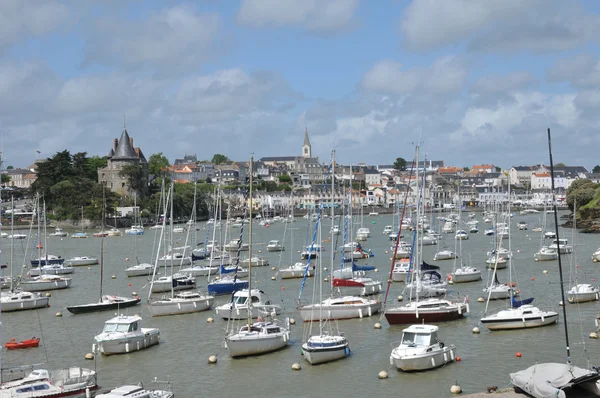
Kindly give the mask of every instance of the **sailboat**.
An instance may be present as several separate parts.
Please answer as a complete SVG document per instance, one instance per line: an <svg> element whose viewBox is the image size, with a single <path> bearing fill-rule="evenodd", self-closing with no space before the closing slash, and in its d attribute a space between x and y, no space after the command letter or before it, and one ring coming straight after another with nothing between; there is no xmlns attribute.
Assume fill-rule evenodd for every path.
<svg viewBox="0 0 600 398"><path fill-rule="evenodd" d="M287 279L300 278L304 277L306 265L302 262L298 261L294 262L294 235L293 233L294 227L290 225L290 243L291 247L290 254L290 265L284 268L279 268L278 274L281 279ZM312 277L315 273L315 270L309 269L306 276ZM284 239L289 224L286 224L283 235ZM292 200L291 213L291 217L293 217L293 198ZM280 258L281 260L281 253Z"/></svg>
<svg viewBox="0 0 600 398"><path fill-rule="evenodd" d="M170 296L149 303L152 316L174 315L188 313L204 311L210 309L214 302L214 296L203 295L198 292L188 292L174 293L176 284L173 278L173 264L171 267L171 285ZM169 195L170 199L170 229L173 230L173 188L174 184L172 182ZM173 235L171 232L171 246L173 243Z"/></svg>
<svg viewBox="0 0 600 398"><path fill-rule="evenodd" d="M344 358L350 354L349 343L344 334L340 333L338 329L334 331L330 320L325 318L322 313L323 308L322 306L318 309L321 313L319 317L318 334L314 335L311 334L302 346L302 353L307 362L313 365L332 361ZM335 153L333 150L332 155L332 177L331 200L331 216L333 222L335 211L333 204L333 199L335 183ZM322 259L319 257L319 277L315 278L315 284L318 280L319 297L319 301L322 301L323 292ZM331 238L331 268L334 263L335 245L334 240ZM312 322L309 328L309 335L312 330Z"/></svg>
<svg viewBox="0 0 600 398"><path fill-rule="evenodd" d="M409 274L415 284L413 289L408 290L410 293L415 292L414 296L409 296L409 303L386 309L384 312L386 319L390 325L415 323L415 320L429 323L449 321L462 318L464 314L469 312L469 306L466 298L461 302L452 301L441 297L429 298L420 300L419 295L419 289L423 290L423 286L419 287L420 278L415 279L416 272L414 270L415 264L422 269L426 263L421 264L422 247L418 245L411 258ZM384 300L386 303L390 285L392 282L392 275L395 265L395 254L392 258L392 264L388 281L388 286ZM422 206L422 191L423 187L421 185L417 206L417 220L420 214ZM407 188L405 195L404 204L401 218L404 219L406 204L410 188ZM419 228L416 228L413 243L419 242ZM395 250L397 250L402 229L401 227L398 231ZM418 164L418 159L419 147L417 146L415 153L415 163ZM416 169L417 180L417 187L419 182L418 173L418 169ZM412 167L410 177L412 177L412 172L416 168ZM436 272L435 270L424 272Z"/></svg>
<svg viewBox="0 0 600 398"><path fill-rule="evenodd" d="M530 298L522 300L516 300L512 289L509 289L510 301L510 308L503 309L492 315L487 315L487 312L490 299L491 291L489 293L484 316L480 321L484 326L490 330L506 330L528 328L538 327L552 324L558 322L558 313L554 311L550 311L542 310L532 305L534 298ZM507 220L509 234L508 235L508 249L511 253L510 221L511 219L508 215ZM512 281L513 263L512 256L509 260L509 281ZM508 208L510 209L510 177L509 179L509 194L508 192L509 200ZM494 267L493 278L496 278L497 267Z"/></svg>
<svg viewBox="0 0 600 398"><path fill-rule="evenodd" d="M88 234L83 231L84 226L83 221L84 221L84 217L83 206L81 208L81 226L82 230L71 234L71 238L87 238L88 236Z"/></svg>
<svg viewBox="0 0 600 398"><path fill-rule="evenodd" d="M139 216L139 213L137 205L137 195L134 195L134 203L133 212L134 218L133 223L131 227L125 230L125 233L129 235L143 235L144 233L144 229L143 225Z"/></svg>
<svg viewBox="0 0 600 398"><path fill-rule="evenodd" d="M565 391L572 391L576 388L580 387L590 392L596 396L600 396L600 372L598 368L585 369L572 365L566 311L566 306L562 306L563 317L564 321L565 342L567 363L537 363L524 370L510 374L511 381L515 388L536 398L555 397L566 397ZM548 129L548 140L553 198L554 200L554 171L552 155L550 129ZM565 293L563 287L562 261L559 257L558 261L562 300L565 301ZM558 239L558 218L556 214L556 201L553 200L556 237Z"/></svg>
<svg viewBox="0 0 600 398"><path fill-rule="evenodd" d="M252 321L251 301L247 307L248 313L247 323L236 332L233 331L225 337L225 345L232 357L237 357L262 354L278 350L287 346L290 338L290 330L288 325L281 325L275 320L270 321L264 320ZM251 158L250 163L249 214L249 258L252 258L252 194L253 172L253 158ZM248 291L252 292L251 281L251 277L252 263L249 263L249 272ZM265 312L264 316L268 317L272 315Z"/></svg>
<svg viewBox="0 0 600 398"><path fill-rule="evenodd" d="M556 238L555 233L551 231L546 231L546 207L547 200L544 200L543 226L543 228L546 232L541 235L540 248L538 252L534 254L534 261L547 261L558 260L559 254L556 248L551 248L547 245L544 244L544 238Z"/></svg>
<svg viewBox="0 0 600 398"><path fill-rule="evenodd" d="M104 237L101 237L100 268L100 281L99 300L93 303L70 306L65 307L71 314L77 314L117 309L132 307L140 302L140 298L137 296L131 298L112 295L104 295L103 292L104 258ZM103 223L106 209L106 204L104 202L103 217Z"/></svg>

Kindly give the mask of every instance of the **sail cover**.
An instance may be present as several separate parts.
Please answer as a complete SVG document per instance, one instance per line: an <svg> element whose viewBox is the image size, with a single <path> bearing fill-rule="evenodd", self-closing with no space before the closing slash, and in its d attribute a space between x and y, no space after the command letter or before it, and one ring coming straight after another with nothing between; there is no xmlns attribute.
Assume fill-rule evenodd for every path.
<svg viewBox="0 0 600 398"><path fill-rule="evenodd" d="M534 298L530 298L522 300L515 300L515 298L513 296L511 299L511 307L514 308L518 308L522 306L523 305L531 304L534 300Z"/></svg>
<svg viewBox="0 0 600 398"><path fill-rule="evenodd" d="M598 386L596 382L600 379L600 374L595 371L579 368L569 364L551 363L540 363L532 366L524 370L510 374L511 381L514 386L519 389L535 398L544 398L549 397L566 398L567 396L565 391L573 387L581 386L589 391L595 391L598 395Z"/></svg>
<svg viewBox="0 0 600 398"><path fill-rule="evenodd" d="M431 265L423 261L421 265L421 270L425 271L428 270L439 270L440 268L440 267L435 265Z"/></svg>

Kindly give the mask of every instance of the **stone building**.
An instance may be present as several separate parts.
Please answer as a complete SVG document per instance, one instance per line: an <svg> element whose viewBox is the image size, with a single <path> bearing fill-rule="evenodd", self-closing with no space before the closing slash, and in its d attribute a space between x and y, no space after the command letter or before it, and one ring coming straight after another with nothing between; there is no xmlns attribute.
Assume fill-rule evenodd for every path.
<svg viewBox="0 0 600 398"><path fill-rule="evenodd" d="M129 135L125 127L120 138L121 139L114 139L113 145L107 157L108 161L107 167L98 169L98 182L122 196L135 196L142 197L146 195L148 190L148 163L140 148L133 145L133 140ZM120 175L123 168L128 165L139 166L141 177L138 182L136 192L132 189L126 176Z"/></svg>

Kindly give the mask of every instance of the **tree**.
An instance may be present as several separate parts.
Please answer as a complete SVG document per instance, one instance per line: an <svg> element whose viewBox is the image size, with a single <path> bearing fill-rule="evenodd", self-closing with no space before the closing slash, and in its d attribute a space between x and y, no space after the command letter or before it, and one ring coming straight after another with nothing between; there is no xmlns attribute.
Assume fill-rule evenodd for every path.
<svg viewBox="0 0 600 398"><path fill-rule="evenodd" d="M10 165L7 167L7 171L8 170L14 169L14 166Z"/></svg>
<svg viewBox="0 0 600 398"><path fill-rule="evenodd" d="M498 173L502 171L501 167L495 166L495 171L498 172Z"/></svg>
<svg viewBox="0 0 600 398"><path fill-rule="evenodd" d="M279 182L282 183L286 184L290 184L292 181L291 177L287 174L283 174L279 176Z"/></svg>
<svg viewBox="0 0 600 398"><path fill-rule="evenodd" d="M600 165L596 165L592 170L592 173L600 173Z"/></svg>
<svg viewBox="0 0 600 398"><path fill-rule="evenodd" d="M398 157L395 161L393 165L394 169L398 170L399 171L404 171L406 170L407 162L404 158Z"/></svg>
<svg viewBox="0 0 600 398"><path fill-rule="evenodd" d="M216 165L218 165L226 163L231 163L231 160L226 156L222 154L215 154L213 157L211 162L215 164Z"/></svg>
<svg viewBox="0 0 600 398"><path fill-rule="evenodd" d="M464 168L463 166L463 171L470 171L470 168L465 166Z"/></svg>
<svg viewBox="0 0 600 398"><path fill-rule="evenodd" d="M555 165L555 167L559 167L562 168L566 167L564 163L559 163Z"/></svg>
<svg viewBox="0 0 600 398"><path fill-rule="evenodd" d="M108 160L106 156L102 157L97 156L93 156L87 159L87 170L88 178L96 180L98 179L98 169L107 167Z"/></svg>
<svg viewBox="0 0 600 398"><path fill-rule="evenodd" d="M598 185L588 179L578 179L573 181L567 190L566 194L567 196L567 204L570 210L573 211L575 201L576 201L578 209L590 202L594 197Z"/></svg>
<svg viewBox="0 0 600 398"><path fill-rule="evenodd" d="M168 159L164 156L162 152L153 154L149 157L148 161L149 173L157 177L164 177L168 171L170 164Z"/></svg>
<svg viewBox="0 0 600 398"><path fill-rule="evenodd" d="M3 173L1 175L1 180L0 182L3 184L5 184L11 181L11 176L7 174Z"/></svg>
<svg viewBox="0 0 600 398"><path fill-rule="evenodd" d="M142 171L141 166L132 164L128 164L123 166L123 168L119 171L119 175L127 180L128 185L130 190L137 192L141 191L143 187L142 186Z"/></svg>

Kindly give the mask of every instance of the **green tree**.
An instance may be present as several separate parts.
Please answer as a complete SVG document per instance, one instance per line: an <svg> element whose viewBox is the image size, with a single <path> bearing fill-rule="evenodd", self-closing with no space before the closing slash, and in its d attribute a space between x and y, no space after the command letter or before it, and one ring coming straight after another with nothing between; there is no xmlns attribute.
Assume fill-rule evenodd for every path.
<svg viewBox="0 0 600 398"><path fill-rule="evenodd" d="M87 168L86 166L88 178L95 180L99 179L98 178L98 169L107 167L108 161L107 157L92 156L92 157L87 158Z"/></svg>
<svg viewBox="0 0 600 398"><path fill-rule="evenodd" d="M142 189L142 171L141 166L133 164L128 164L123 166L119 173L120 176L126 179L130 190L137 192Z"/></svg>
<svg viewBox="0 0 600 398"><path fill-rule="evenodd" d="M153 154L149 157L148 161L149 173L157 177L165 177L168 172L168 169L170 165L169 161L166 156L164 156L162 152Z"/></svg>
<svg viewBox="0 0 600 398"><path fill-rule="evenodd" d="M404 158L398 157L395 161L393 165L394 169L398 170L399 171L405 171L407 166L407 162Z"/></svg>
<svg viewBox="0 0 600 398"><path fill-rule="evenodd" d="M499 172L498 173L502 171L501 167L495 166L495 172Z"/></svg>
<svg viewBox="0 0 600 398"><path fill-rule="evenodd" d="M468 167L463 167L463 171L470 171L470 168Z"/></svg>
<svg viewBox="0 0 600 398"><path fill-rule="evenodd" d="M216 165L231 163L231 160L226 156L222 154L215 154L213 157L211 162L215 164Z"/></svg>
<svg viewBox="0 0 600 398"><path fill-rule="evenodd" d="M566 167L564 163L559 163L555 165L555 167L559 167L562 168Z"/></svg>
<svg viewBox="0 0 600 398"><path fill-rule="evenodd" d="M292 178L287 174L283 174L279 176L279 182L282 183L287 184L291 184L292 182Z"/></svg>
<svg viewBox="0 0 600 398"><path fill-rule="evenodd" d="M592 173L600 173L600 165L596 165L592 170Z"/></svg>
<svg viewBox="0 0 600 398"><path fill-rule="evenodd" d="M578 209L590 202L594 197L595 192L599 185L588 179L578 179L573 181L567 190L566 194L567 196L567 204L570 210L573 211L575 201L577 204Z"/></svg>
<svg viewBox="0 0 600 398"><path fill-rule="evenodd" d="M11 170L14 169L14 166L10 165L7 167L7 170Z"/></svg>

